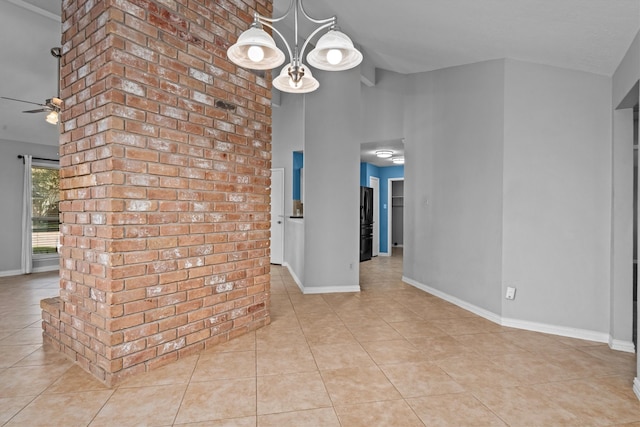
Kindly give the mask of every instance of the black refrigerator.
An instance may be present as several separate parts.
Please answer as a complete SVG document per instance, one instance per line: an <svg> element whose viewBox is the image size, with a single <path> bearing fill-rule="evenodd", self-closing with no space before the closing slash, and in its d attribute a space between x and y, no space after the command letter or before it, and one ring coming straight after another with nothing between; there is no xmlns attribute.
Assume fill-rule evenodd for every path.
<svg viewBox="0 0 640 427"><path fill-rule="evenodd" d="M372 259L373 237L373 188L361 186L360 189L360 262Z"/></svg>

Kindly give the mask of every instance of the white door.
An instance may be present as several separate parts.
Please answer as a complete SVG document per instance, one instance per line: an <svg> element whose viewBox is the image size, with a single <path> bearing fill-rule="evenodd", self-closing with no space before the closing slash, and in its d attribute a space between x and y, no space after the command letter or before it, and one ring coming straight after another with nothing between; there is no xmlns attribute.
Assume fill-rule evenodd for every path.
<svg viewBox="0 0 640 427"><path fill-rule="evenodd" d="M378 256L380 249L380 220L379 216L380 211L379 206L380 195L379 188L379 178L375 177L370 177L369 185L373 190L373 241L372 256Z"/></svg>
<svg viewBox="0 0 640 427"><path fill-rule="evenodd" d="M284 256L284 168L278 168L276 169L271 169L271 220L270 263L282 265Z"/></svg>

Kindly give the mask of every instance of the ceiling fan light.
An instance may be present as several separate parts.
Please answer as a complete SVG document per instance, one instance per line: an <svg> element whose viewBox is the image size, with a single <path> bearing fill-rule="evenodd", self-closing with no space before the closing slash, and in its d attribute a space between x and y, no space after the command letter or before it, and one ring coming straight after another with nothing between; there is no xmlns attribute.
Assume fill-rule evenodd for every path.
<svg viewBox="0 0 640 427"><path fill-rule="evenodd" d="M307 60L309 64L318 69L329 71L338 71L347 70L355 67L361 63L363 56L354 46L352 41L347 35L336 29L332 29L323 35L318 41L315 48L307 55Z"/></svg>
<svg viewBox="0 0 640 427"><path fill-rule="evenodd" d="M388 158L392 157L393 153L393 151L389 150L378 150L376 151L375 152L376 156L380 158Z"/></svg>
<svg viewBox="0 0 640 427"><path fill-rule="evenodd" d="M227 57L234 63L239 66L256 70L266 70L278 67L285 62L285 55L276 45L272 37L265 31L261 28L255 27L251 27L242 33L239 37L236 43L229 47L227 51Z"/></svg>
<svg viewBox="0 0 640 427"><path fill-rule="evenodd" d="M273 86L281 91L291 93L307 93L315 91L319 86L318 80L313 77L311 72L305 65L301 64L299 68L302 74L303 74L299 81L295 82L289 73L295 65L291 64L283 67L279 75L273 81Z"/></svg>
<svg viewBox="0 0 640 427"><path fill-rule="evenodd" d="M54 111L51 111L46 117L45 119L47 123L54 124L54 125L58 124L59 118L58 112Z"/></svg>

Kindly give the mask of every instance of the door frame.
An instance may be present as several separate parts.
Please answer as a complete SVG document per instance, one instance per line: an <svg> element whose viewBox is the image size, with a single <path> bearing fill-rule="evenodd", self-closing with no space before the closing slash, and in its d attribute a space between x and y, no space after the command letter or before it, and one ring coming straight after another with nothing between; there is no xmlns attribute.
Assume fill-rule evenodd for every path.
<svg viewBox="0 0 640 427"><path fill-rule="evenodd" d="M284 263L285 229L285 217L284 213L285 205L285 193L284 189L285 173L285 168L271 168L271 184L269 190L271 201L273 201L272 197L274 185L278 185L277 186L281 195L281 202L280 211L283 214L279 216L278 220L281 221L280 236L281 245L279 253L276 253L274 258L274 252L272 243L274 234L273 225L274 217L273 204L270 205L270 215L271 213L270 230L271 234L269 248L270 246L270 263L274 263L273 260L281 262L274 262L281 265ZM274 180L274 172L278 172L280 176L279 180Z"/></svg>
<svg viewBox="0 0 640 427"><path fill-rule="evenodd" d="M388 183L387 192L388 200L387 207L388 205L387 214L387 255L390 256L392 255L392 247L393 249L392 240L392 188L393 190L392 182L397 181L405 181L404 176L399 178L389 178ZM404 233L404 226L403 228L403 235ZM404 234L403 239L404 241Z"/></svg>
<svg viewBox="0 0 640 427"><path fill-rule="evenodd" d="M372 256L380 256L380 178L371 176L369 178L369 186L374 189L373 196L373 208L374 212L373 221L373 241Z"/></svg>

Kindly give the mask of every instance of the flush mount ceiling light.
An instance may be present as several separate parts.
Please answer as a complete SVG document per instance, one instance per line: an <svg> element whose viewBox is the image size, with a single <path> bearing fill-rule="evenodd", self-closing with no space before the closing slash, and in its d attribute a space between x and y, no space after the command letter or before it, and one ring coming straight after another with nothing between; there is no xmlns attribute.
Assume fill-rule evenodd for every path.
<svg viewBox="0 0 640 427"><path fill-rule="evenodd" d="M234 63L242 67L257 70L264 70L276 68L285 62L285 54L277 47L273 38L264 30L263 26L270 28L282 39L287 50L290 61L274 80L274 86L279 90L292 93L307 93L315 90L319 87L319 83L312 75L309 69L303 64L302 59L309 43L319 32L328 29L326 33L319 38L315 48L307 55L307 60L310 65L321 70L330 71L340 71L350 69L359 65L362 60L362 55L354 46L350 38L338 29L336 16L325 19L315 19L309 16L304 9L301 0L292 0L285 14L278 18L270 18L254 13L254 20L249 29L242 33L235 44L229 47L227 51L227 57ZM294 19L294 36L293 51L285 37L272 25L285 19L292 11ZM313 23L319 25L307 38L302 45L302 49L298 49L298 17L300 13L308 20Z"/></svg>
<svg viewBox="0 0 640 427"><path fill-rule="evenodd" d="M380 158L388 158L392 157L393 153L393 151L389 150L378 150L376 151L375 152L376 156Z"/></svg>
<svg viewBox="0 0 640 427"><path fill-rule="evenodd" d="M394 164L404 164L405 162L405 161L404 157L395 157L391 159Z"/></svg>

